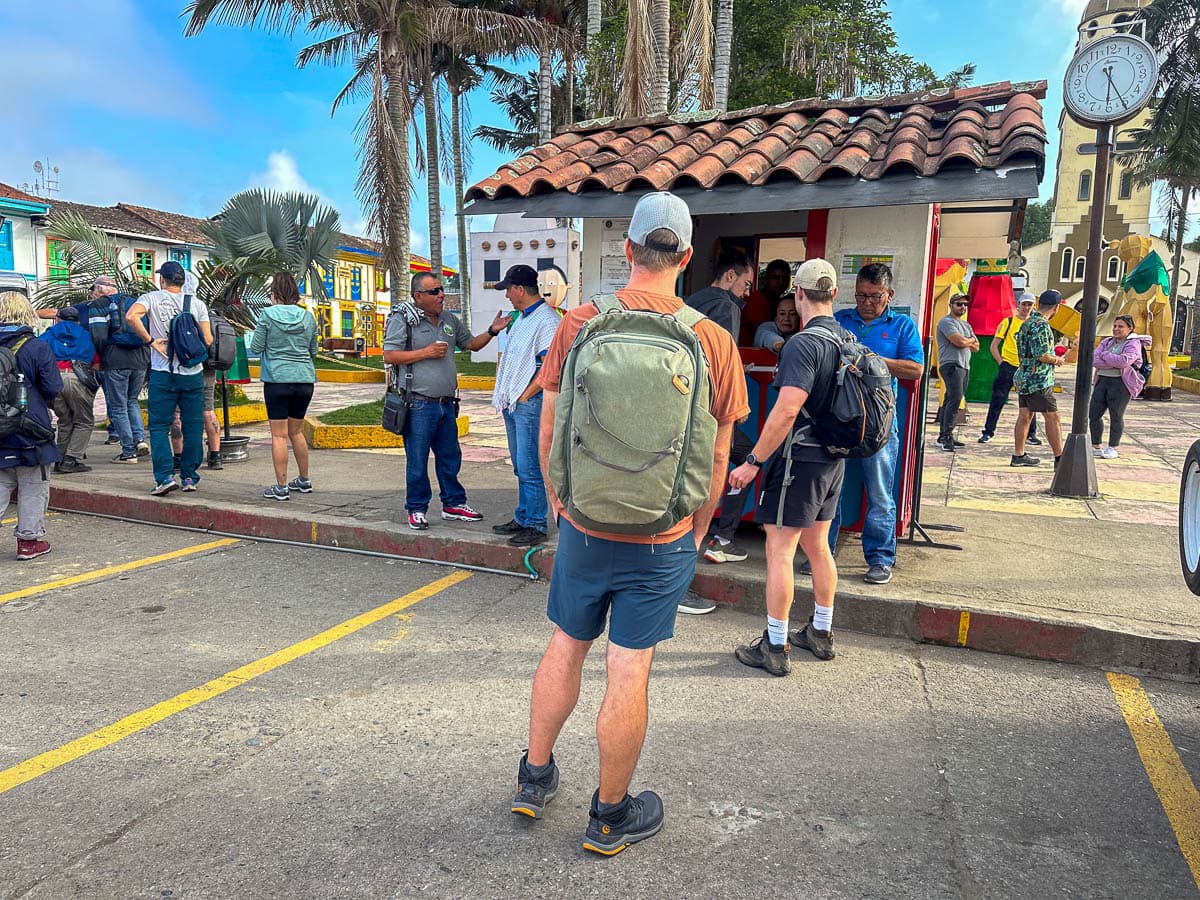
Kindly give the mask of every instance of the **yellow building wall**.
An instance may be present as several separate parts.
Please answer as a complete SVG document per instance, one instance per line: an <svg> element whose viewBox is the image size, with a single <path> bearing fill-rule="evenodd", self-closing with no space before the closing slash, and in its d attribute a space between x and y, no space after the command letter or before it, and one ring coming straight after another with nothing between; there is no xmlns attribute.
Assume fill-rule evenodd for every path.
<svg viewBox="0 0 1200 900"><path fill-rule="evenodd" d="M340 249L335 256L332 266L332 297L317 298L309 279L300 284L303 304L312 311L317 321L319 338L365 338L367 347L379 347L382 342L382 330L379 326L379 315L389 312L389 303L379 299L379 290L374 256ZM358 299L354 299L356 280L359 286Z"/></svg>

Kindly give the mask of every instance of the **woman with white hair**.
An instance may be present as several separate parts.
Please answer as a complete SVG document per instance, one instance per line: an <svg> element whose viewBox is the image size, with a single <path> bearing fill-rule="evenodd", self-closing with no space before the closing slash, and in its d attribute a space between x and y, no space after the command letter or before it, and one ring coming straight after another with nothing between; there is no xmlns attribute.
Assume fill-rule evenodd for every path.
<svg viewBox="0 0 1200 900"><path fill-rule="evenodd" d="M15 530L18 560L29 560L48 553L51 545L45 540L45 515L49 498L50 466L62 459L54 440L49 410L54 399L64 387L52 349L36 336L37 318L27 299L17 292L2 292L0 296L0 498L0 512L7 508L15 491L17 498L17 521Z"/></svg>

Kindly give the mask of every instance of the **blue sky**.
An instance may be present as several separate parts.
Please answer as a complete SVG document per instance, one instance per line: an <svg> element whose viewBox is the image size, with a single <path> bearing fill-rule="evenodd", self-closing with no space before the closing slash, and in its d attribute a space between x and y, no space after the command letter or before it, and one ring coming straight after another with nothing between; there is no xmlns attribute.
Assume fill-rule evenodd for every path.
<svg viewBox="0 0 1200 900"><path fill-rule="evenodd" d="M32 161L45 158L60 168L61 198L104 206L123 201L208 217L219 210L226 197L251 186L312 190L339 209L346 230L361 233L365 226L354 188L357 172L354 135L359 110L349 106L330 118L330 102L347 79L346 71L316 66L297 71L293 63L304 36L291 37L214 26L197 38L184 38L180 12L186 0L68 0L64 4L0 3L0 33L3 37L5 139L0 144L0 181L18 186L33 179ZM1061 78L1074 42L1076 24L1086 0L977 0L973 4L940 0L892 0L894 23L903 50L943 71L972 60L978 67L976 83L1049 79L1051 89L1044 108L1052 139L1042 197L1052 192ZM418 185L413 214L414 252L428 253L428 219L424 183ZM491 149L477 143L467 184L488 176L504 159ZM473 123L506 124L481 91L471 102ZM445 260L454 263L453 216L443 220ZM452 191L445 185L442 204L452 207Z"/></svg>

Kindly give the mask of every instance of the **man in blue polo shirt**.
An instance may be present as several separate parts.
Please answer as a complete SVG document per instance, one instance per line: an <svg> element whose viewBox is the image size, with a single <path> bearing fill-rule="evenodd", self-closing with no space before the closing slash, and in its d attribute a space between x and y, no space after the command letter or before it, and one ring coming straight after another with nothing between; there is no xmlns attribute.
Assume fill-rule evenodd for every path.
<svg viewBox="0 0 1200 900"><path fill-rule="evenodd" d="M894 296L892 271L886 264L875 263L864 266L858 273L855 290L855 309L842 309L835 313L835 318L842 327L855 335L862 344L883 357L893 377L893 393L899 389L895 379L915 380L921 378L924 368L924 356L921 339L913 319L890 308L890 302ZM894 495L895 472L899 453L898 427L894 420L892 435L886 447L874 456L859 460L847 460L847 478L857 467L867 495L867 507L862 532L862 546L868 569L864 577L868 583L885 584L891 580L896 557L896 507ZM840 506L828 532L831 550L835 548L840 524ZM800 570L807 575L807 562Z"/></svg>

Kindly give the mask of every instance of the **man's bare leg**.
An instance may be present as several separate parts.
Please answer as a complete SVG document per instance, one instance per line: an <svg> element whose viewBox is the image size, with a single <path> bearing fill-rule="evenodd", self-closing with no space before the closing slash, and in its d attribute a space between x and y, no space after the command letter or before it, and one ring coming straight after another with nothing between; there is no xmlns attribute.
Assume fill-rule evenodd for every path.
<svg viewBox="0 0 1200 900"><path fill-rule="evenodd" d="M1061 456L1063 451L1063 439L1062 437L1060 415L1058 411L1044 413L1045 429L1055 458Z"/></svg>
<svg viewBox="0 0 1200 900"><path fill-rule="evenodd" d="M607 654L607 687L597 722L597 732L600 760L600 776L599 799L603 804L618 804L625 798L640 755L646 731L648 702L647 689L654 648L631 650L609 642Z"/></svg>
<svg viewBox="0 0 1200 900"><path fill-rule="evenodd" d="M528 764L538 768L549 763L554 744L563 726L575 707L579 695L582 667L592 642L580 641L570 637L557 626L535 674L531 700Z"/></svg>
<svg viewBox="0 0 1200 900"><path fill-rule="evenodd" d="M800 531L799 542L811 564L814 601L816 606L832 609L838 580L836 564L828 545L828 535L831 521L818 521L811 526Z"/></svg>
<svg viewBox="0 0 1200 900"><path fill-rule="evenodd" d="M766 591L768 616L786 621L794 598L794 557L802 529L769 525L766 528ZM824 553L832 565L832 556L826 545ZM816 564L814 560L814 583L816 583ZM826 523L826 536L828 533L828 523Z"/></svg>
<svg viewBox="0 0 1200 900"><path fill-rule="evenodd" d="M1033 414L1029 409L1019 409L1016 423L1014 427L1014 456L1020 457L1024 455L1029 426ZM1050 432L1050 423L1048 414L1043 417L1046 418L1046 431Z"/></svg>

